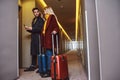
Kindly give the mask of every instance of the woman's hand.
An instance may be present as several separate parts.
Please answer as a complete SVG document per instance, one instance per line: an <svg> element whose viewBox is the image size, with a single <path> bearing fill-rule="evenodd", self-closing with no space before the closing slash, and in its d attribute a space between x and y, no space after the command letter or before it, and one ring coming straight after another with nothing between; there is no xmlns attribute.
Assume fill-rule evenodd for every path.
<svg viewBox="0 0 120 80"><path fill-rule="evenodd" d="M56 34L58 32L54 31L53 30L52 34Z"/></svg>

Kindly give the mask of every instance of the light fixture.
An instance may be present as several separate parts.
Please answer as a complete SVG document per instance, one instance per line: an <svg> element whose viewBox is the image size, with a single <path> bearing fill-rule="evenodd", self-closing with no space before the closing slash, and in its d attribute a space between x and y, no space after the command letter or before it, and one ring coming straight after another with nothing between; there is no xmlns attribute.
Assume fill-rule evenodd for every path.
<svg viewBox="0 0 120 80"><path fill-rule="evenodd" d="M76 20L75 29L76 27L75 32L75 36L76 42L78 39L78 28L79 24L78 26L79 22L79 17L80 5L80 0L76 0Z"/></svg>
<svg viewBox="0 0 120 80"><path fill-rule="evenodd" d="M47 5L44 0L38 0L40 4L40 5L42 8L43 10L46 6L47 8Z"/></svg>

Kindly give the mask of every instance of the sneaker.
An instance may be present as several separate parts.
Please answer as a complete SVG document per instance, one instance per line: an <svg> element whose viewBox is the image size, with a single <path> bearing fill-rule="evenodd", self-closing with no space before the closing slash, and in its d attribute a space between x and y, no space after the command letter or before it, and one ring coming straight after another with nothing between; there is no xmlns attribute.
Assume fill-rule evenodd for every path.
<svg viewBox="0 0 120 80"><path fill-rule="evenodd" d="M48 76L51 76L51 70L48 70L47 72Z"/></svg>
<svg viewBox="0 0 120 80"><path fill-rule="evenodd" d="M36 73L39 73L39 70L37 70Z"/></svg>
<svg viewBox="0 0 120 80"><path fill-rule="evenodd" d="M47 73L41 74L41 77L45 78L46 77L50 77L51 75L51 71L49 70L48 69Z"/></svg>
<svg viewBox="0 0 120 80"><path fill-rule="evenodd" d="M26 72L29 71L33 71L37 68L36 67L31 65L28 69L27 67L24 71Z"/></svg>
<svg viewBox="0 0 120 80"><path fill-rule="evenodd" d="M47 73L43 74L40 76L43 78L49 77L51 76Z"/></svg>

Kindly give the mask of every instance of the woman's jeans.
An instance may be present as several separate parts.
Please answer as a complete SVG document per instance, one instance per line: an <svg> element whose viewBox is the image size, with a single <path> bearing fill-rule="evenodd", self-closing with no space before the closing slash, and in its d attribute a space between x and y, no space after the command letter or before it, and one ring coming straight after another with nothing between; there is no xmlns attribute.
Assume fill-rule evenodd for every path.
<svg viewBox="0 0 120 80"><path fill-rule="evenodd" d="M46 53L47 61L47 70L51 70L51 57L53 54L52 53L52 49L46 49Z"/></svg>

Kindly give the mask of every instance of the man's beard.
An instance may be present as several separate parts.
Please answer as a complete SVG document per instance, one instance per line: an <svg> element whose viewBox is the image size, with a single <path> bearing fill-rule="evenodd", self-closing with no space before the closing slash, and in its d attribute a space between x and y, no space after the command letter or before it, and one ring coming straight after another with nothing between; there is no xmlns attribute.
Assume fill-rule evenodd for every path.
<svg viewBox="0 0 120 80"><path fill-rule="evenodd" d="M41 15L35 15L36 18L40 16Z"/></svg>

